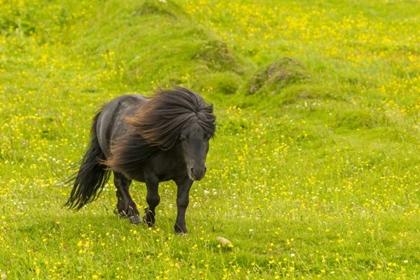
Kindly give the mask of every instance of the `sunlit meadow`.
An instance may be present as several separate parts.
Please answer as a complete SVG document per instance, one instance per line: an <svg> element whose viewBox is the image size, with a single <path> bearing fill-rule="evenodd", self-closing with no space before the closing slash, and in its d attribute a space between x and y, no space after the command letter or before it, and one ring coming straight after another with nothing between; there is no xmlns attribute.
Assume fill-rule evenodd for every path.
<svg viewBox="0 0 420 280"><path fill-rule="evenodd" d="M420 268L419 240L420 232L419 139L420 1L229 1L219 0L139 1L86 1L0 0L0 279L314 279L416 279ZM62 208L71 189L62 182L74 172L88 142L91 118L103 103L120 94L135 92L150 95L155 87L178 84L193 88L214 104L218 120L217 136L211 142L206 179L194 184L187 216L189 235L178 236L173 233L176 188L173 183L163 183L156 227L134 226L114 215L115 191L111 181L98 200L76 213ZM248 93L247 88L254 74L266 65L286 56L304 66L305 78L286 85L277 91ZM134 182L132 194L140 209L146 207L144 185ZM229 239L231 244L226 246L216 241L219 236Z"/></svg>

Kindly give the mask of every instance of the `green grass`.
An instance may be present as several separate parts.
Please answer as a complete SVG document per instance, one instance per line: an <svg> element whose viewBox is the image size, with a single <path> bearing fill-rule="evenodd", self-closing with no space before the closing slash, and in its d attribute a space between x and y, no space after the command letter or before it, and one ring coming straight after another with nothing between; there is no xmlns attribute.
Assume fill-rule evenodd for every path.
<svg viewBox="0 0 420 280"><path fill-rule="evenodd" d="M237 1L214 0L142 1L86 1L0 0L0 210L0 279L210 279L419 279L420 261L418 239L420 235L419 132L420 23L419 6L416 1ZM75 171L87 145L91 119L101 105L116 96L132 91L149 95L158 86L167 87L180 84L194 89L215 105L218 128L208 156L208 172L204 180L194 184L187 216L189 235L178 236L173 233L176 189L174 183L162 183L156 227L134 226L114 215L115 191L110 181L99 199L77 213L62 208L72 188L61 183ZM145 186L135 182L131 193L141 209L145 207ZM217 242L218 235L229 239L233 246L224 247Z"/></svg>

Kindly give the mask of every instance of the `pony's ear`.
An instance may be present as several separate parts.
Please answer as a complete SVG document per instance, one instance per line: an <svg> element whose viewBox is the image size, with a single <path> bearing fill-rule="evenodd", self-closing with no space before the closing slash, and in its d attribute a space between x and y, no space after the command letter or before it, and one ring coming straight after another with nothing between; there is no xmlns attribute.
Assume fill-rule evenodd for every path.
<svg viewBox="0 0 420 280"><path fill-rule="evenodd" d="M211 104L208 106L210 113L213 113L213 104Z"/></svg>

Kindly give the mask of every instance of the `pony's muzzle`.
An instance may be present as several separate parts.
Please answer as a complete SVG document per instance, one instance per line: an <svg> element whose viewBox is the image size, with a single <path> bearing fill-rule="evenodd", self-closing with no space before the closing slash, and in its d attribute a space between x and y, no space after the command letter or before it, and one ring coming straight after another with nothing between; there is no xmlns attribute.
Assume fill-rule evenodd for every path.
<svg viewBox="0 0 420 280"><path fill-rule="evenodd" d="M206 167L205 166L201 168L191 167L189 170L189 175L190 179L194 180L195 181L200 181L205 175L206 171Z"/></svg>

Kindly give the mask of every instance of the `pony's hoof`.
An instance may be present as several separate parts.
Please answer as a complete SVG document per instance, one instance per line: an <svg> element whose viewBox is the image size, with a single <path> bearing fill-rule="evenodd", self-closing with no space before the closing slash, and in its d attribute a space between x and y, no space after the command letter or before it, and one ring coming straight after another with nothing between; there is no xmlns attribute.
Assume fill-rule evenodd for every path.
<svg viewBox="0 0 420 280"><path fill-rule="evenodd" d="M129 217L129 219L132 225L133 224L138 224L142 222L141 218L137 215Z"/></svg>
<svg viewBox="0 0 420 280"><path fill-rule="evenodd" d="M175 234L180 235L186 235L188 234L188 230L184 227L185 228L182 228L177 225L174 228Z"/></svg>

